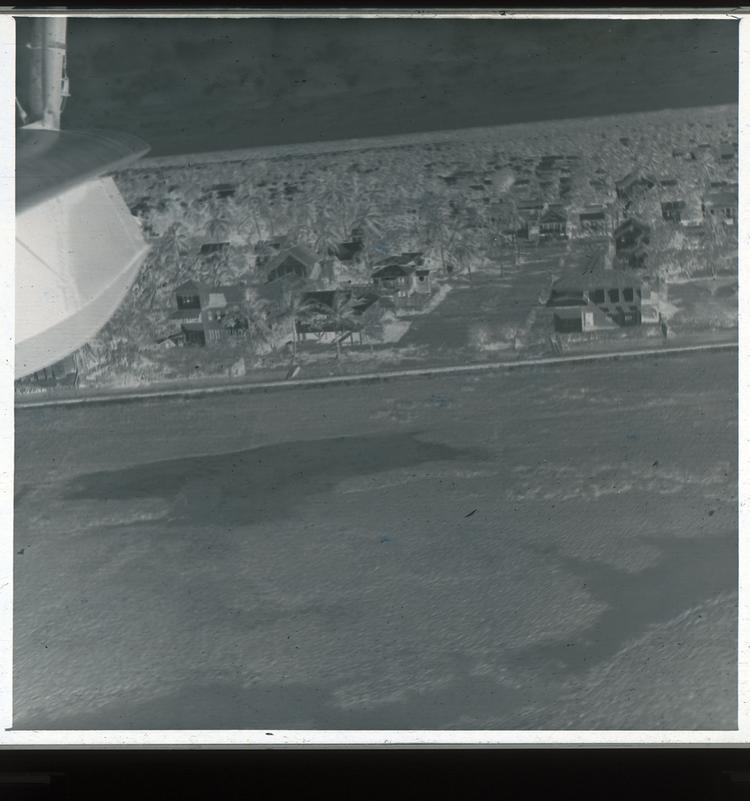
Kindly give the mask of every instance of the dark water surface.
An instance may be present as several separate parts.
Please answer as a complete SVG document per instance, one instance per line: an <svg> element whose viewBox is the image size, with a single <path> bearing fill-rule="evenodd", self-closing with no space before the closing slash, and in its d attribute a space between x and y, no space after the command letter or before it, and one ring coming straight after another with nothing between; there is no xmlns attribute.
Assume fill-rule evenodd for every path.
<svg viewBox="0 0 750 801"><path fill-rule="evenodd" d="M736 102L738 97L738 26L735 20L440 20L410 19L344 20L88 19L70 20L68 66L73 91L65 112L66 127L120 128L147 140L156 155L367 137Z"/></svg>
<svg viewBox="0 0 750 801"><path fill-rule="evenodd" d="M737 439L736 353L703 355L317 390L67 409L20 410L16 419L15 721L21 728L588 728L732 728L736 718Z"/></svg>

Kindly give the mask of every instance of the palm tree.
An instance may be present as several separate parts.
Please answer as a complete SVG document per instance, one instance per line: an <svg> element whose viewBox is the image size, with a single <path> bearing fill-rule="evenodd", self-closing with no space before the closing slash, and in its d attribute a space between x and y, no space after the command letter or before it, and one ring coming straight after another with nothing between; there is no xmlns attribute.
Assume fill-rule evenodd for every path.
<svg viewBox="0 0 750 801"><path fill-rule="evenodd" d="M421 210L423 222L423 233L428 248L434 248L437 252L442 267L445 271L453 253L455 245L464 221L463 216L465 209L460 203L452 208L446 207L442 199L434 195L427 195Z"/></svg>
<svg viewBox="0 0 750 801"><path fill-rule="evenodd" d="M146 307L153 308L165 290L170 291L179 280L186 259L189 253L189 238L187 229L179 223L171 226L159 240L149 253L145 264L138 277L135 290L145 301Z"/></svg>
<svg viewBox="0 0 750 801"><path fill-rule="evenodd" d="M170 192L164 199L165 208L164 213L165 217L170 220L175 224L179 222L184 216L184 210L182 206L181 197L174 192Z"/></svg>
<svg viewBox="0 0 750 801"><path fill-rule="evenodd" d="M342 240L331 218L319 217L317 221L316 230L315 248L317 252L321 254L325 257L335 255Z"/></svg>
<svg viewBox="0 0 750 801"><path fill-rule="evenodd" d="M379 207L373 203L367 203L359 208L347 233L347 237L351 236L354 230L358 229L363 233L365 240L382 238L386 221Z"/></svg>
<svg viewBox="0 0 750 801"><path fill-rule="evenodd" d="M251 260L250 248L246 243L239 245L230 245L229 251L226 258L224 266L231 280L236 280L248 274Z"/></svg>
<svg viewBox="0 0 750 801"><path fill-rule="evenodd" d="M521 219L518 213L515 201L511 198L504 198L499 209L486 210L481 219L485 241L485 250L490 259L497 259L500 265L500 274L503 275L503 259L505 255L504 245L511 241L514 267L518 264L519 248L517 232L521 226Z"/></svg>
<svg viewBox="0 0 750 801"><path fill-rule="evenodd" d="M295 242L305 242L313 245L315 238L314 227L312 223L312 214L309 208L303 205L295 205L282 210L276 216L276 221L279 230L282 230L289 239Z"/></svg>
<svg viewBox="0 0 750 801"><path fill-rule="evenodd" d="M471 268L471 259L474 254L474 250L469 243L465 235L452 238L450 254L459 267L466 267L470 282L473 282L473 276Z"/></svg>
<svg viewBox="0 0 750 801"><path fill-rule="evenodd" d="M182 223L177 223L170 229L171 243L175 255L179 262L186 257L190 250L191 243L189 229Z"/></svg>
<svg viewBox="0 0 750 801"><path fill-rule="evenodd" d="M360 332L365 334L369 342L371 354L375 350L371 340L383 341L385 331L385 322L383 317L382 308L379 313L371 313L363 315L364 318L361 325Z"/></svg>
<svg viewBox="0 0 750 801"><path fill-rule="evenodd" d="M240 186L236 201L234 203L237 213L233 221L235 229L240 232L247 227L251 229L255 235L257 241L262 241L265 237L265 231L270 226L261 224L270 217L267 205L263 200L260 190L253 186L250 181L245 181Z"/></svg>
<svg viewBox="0 0 750 801"><path fill-rule="evenodd" d="M311 309L311 304L308 298L302 292L287 288L284 292L282 299L282 316L291 322L292 334L292 346L293 358L296 358L297 352L297 325Z"/></svg>
<svg viewBox="0 0 750 801"><path fill-rule="evenodd" d="M231 272L230 265L230 251L225 249L213 254L202 260L208 269L210 282L216 284L220 284L230 277Z"/></svg>
<svg viewBox="0 0 750 801"><path fill-rule="evenodd" d="M208 238L215 242L221 242L226 240L229 235L229 224L227 220L221 216L212 216L206 226L206 234Z"/></svg>
<svg viewBox="0 0 750 801"><path fill-rule="evenodd" d="M244 219L246 215L245 210L236 199L235 197L228 197L222 201L223 205L221 208L220 217L226 221L231 232L238 234L240 233L240 224Z"/></svg>
<svg viewBox="0 0 750 801"><path fill-rule="evenodd" d="M270 303L255 290L251 288L248 291L244 305L248 327L248 333L251 337L261 340L264 344L268 343L271 337L271 327L268 321L268 315Z"/></svg>
<svg viewBox="0 0 750 801"><path fill-rule="evenodd" d="M360 320L355 311L354 304L354 300L351 293L338 290L334 294L330 313L335 323L335 341L337 353L337 360L341 360L341 337L346 327L351 330L359 326Z"/></svg>
<svg viewBox="0 0 750 801"><path fill-rule="evenodd" d="M319 238L337 243L348 240L354 229L359 228L372 235L378 235L382 232L383 224L382 215L357 175L352 176L340 172L328 177L324 186L319 186L313 202L315 208L314 223Z"/></svg>

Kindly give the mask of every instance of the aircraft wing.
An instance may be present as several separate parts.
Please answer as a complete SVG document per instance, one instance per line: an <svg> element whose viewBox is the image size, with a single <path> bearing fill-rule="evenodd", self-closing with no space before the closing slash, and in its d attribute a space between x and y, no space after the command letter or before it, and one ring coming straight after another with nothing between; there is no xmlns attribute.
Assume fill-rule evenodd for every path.
<svg viewBox="0 0 750 801"><path fill-rule="evenodd" d="M144 155L150 147L141 140L131 135L104 131L66 131L37 128L22 128L16 132L16 213L21 212L92 178L120 169Z"/></svg>
<svg viewBox="0 0 750 801"><path fill-rule="evenodd" d="M148 150L148 146L136 138L119 133L87 132L27 128L17 131L16 201L16 378L20 378L65 358L93 337L116 310L136 276L149 248L138 225L110 177L98 177L129 164Z"/></svg>

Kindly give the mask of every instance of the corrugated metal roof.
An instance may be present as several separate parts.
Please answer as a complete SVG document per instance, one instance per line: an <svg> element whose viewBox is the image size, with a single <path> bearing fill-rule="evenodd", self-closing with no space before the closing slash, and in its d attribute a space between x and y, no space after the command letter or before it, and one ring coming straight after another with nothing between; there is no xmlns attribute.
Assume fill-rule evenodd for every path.
<svg viewBox="0 0 750 801"><path fill-rule="evenodd" d="M229 242L220 242L218 243L206 243L201 246L200 251L201 255L207 255L211 254L225 250L229 248L230 244Z"/></svg>
<svg viewBox="0 0 750 801"><path fill-rule="evenodd" d="M392 262L376 269L372 274L372 279L384 279L401 277L405 277L415 272L417 268L415 264L407 264Z"/></svg>
<svg viewBox="0 0 750 801"><path fill-rule="evenodd" d="M542 215L540 221L541 223L556 222L567 222L567 216L562 208L556 207L549 207Z"/></svg>
<svg viewBox="0 0 750 801"><path fill-rule="evenodd" d="M604 220L606 216L606 211L602 208L598 209L586 210L579 212L579 219L583 221L588 220Z"/></svg>
<svg viewBox="0 0 750 801"><path fill-rule="evenodd" d="M209 292L207 306L207 308L224 308L227 304L227 300L223 292L215 291L213 292Z"/></svg>
<svg viewBox="0 0 750 801"><path fill-rule="evenodd" d="M199 321L201 317L201 309L180 309L170 314L170 319L176 320L193 321Z"/></svg>

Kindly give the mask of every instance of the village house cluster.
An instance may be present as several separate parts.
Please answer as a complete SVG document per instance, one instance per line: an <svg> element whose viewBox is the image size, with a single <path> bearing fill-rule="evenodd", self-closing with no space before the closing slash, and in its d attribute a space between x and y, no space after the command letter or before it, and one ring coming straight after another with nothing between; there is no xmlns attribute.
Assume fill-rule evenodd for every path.
<svg viewBox="0 0 750 801"><path fill-rule="evenodd" d="M292 242L287 235L256 243L254 280L230 285L211 285L191 279L176 287L174 294L175 309L169 317L180 329L168 338L175 344L206 345L236 337L247 337L253 330L251 316L260 314L253 300L261 299L263 322L270 331L278 323L291 322L290 333L296 346L307 344L362 344L377 338L377 319L389 310L398 313L423 308L432 293L431 270L425 266L424 254L420 252L400 253L378 260L370 267L370 281L362 283L338 280L338 265L363 265L363 232L355 228L349 240L331 247L323 258L304 245ZM200 248L203 255L212 257L229 243L211 243ZM291 314L281 314L278 309L284 305L292 310Z"/></svg>
<svg viewBox="0 0 750 801"><path fill-rule="evenodd" d="M142 279L161 293L153 314L160 314L163 332L153 338L160 346L209 346L234 341L271 340L274 348L289 345L291 349L382 343L383 319L427 311L441 283L463 272L509 263L524 265L519 253L553 244L575 253L546 300L550 331L563 336L660 323L654 304L652 278L661 266L654 243L665 230L674 231L701 246L712 230L737 231L737 142L730 141L732 124L714 125L711 143L702 141L696 128L687 146L672 147L669 138L652 147L651 169L639 168L638 144L625 135L594 159L595 148L579 148L576 138L560 139L561 154L527 147L514 154L503 154L495 147L472 159L455 144L424 145L402 152L398 158L420 159L414 181L396 192L386 156L358 156L335 178L327 178L336 159L319 156L290 163L261 179L236 177L248 166L242 161L180 167L138 167L121 178L127 203L156 247L175 222L186 221L189 254L172 255ZM321 238L319 229L306 236L286 221L286 210L294 205L325 208L325 196L344 173L374 188L385 187L380 197L381 224L388 234L375 245L370 231L360 222L338 227L336 237ZM75 384L75 367L58 365L31 379L42 385ZM439 231L420 204L429 194L448 210Z"/></svg>
<svg viewBox="0 0 750 801"><path fill-rule="evenodd" d="M615 198L608 204L580 211L571 235L601 240L602 249L589 261L568 272L553 284L547 305L552 311L553 330L559 335L611 330L644 324L660 325L663 334L667 336L668 328L656 307L658 300L652 289L653 275L660 265L649 260L652 231L656 225L669 226L701 241L712 226L735 230L737 218L738 198L737 184L726 181L709 181L709 189L701 194L683 186L673 177L659 177L635 170L614 183ZM736 146L722 145L719 156L724 161L736 157Z"/></svg>
<svg viewBox="0 0 750 801"><path fill-rule="evenodd" d="M691 148L672 150L673 174L656 174L636 168L615 181L602 166L587 177L581 177L581 158L575 155L544 155L540 159L516 157L503 168L512 172L513 181L501 200L491 198L494 181L479 170L458 170L442 177L447 187L460 189L478 205L487 204L489 218L506 242L516 245L536 245L565 240L580 240L599 245L588 258L581 259L553 285L547 305L551 310L551 325L556 334L573 334L660 323L651 281L660 264L649 258L653 231L660 226L672 229L700 242L713 225L732 231L737 225L738 187L736 181L714 178L712 166L736 168L737 142L723 141L717 144L696 143ZM619 141L624 148L633 146L625 136Z"/></svg>

